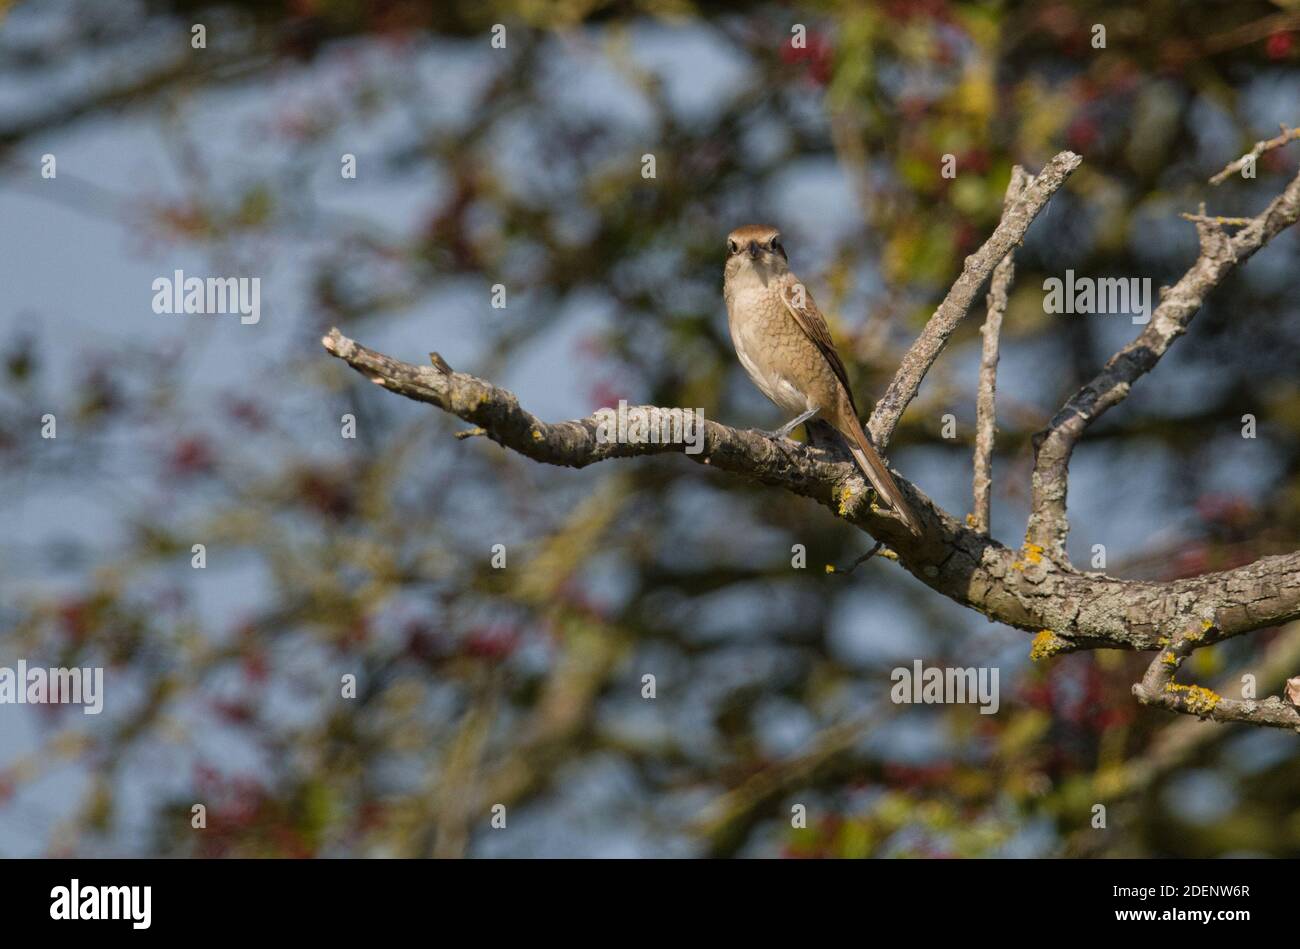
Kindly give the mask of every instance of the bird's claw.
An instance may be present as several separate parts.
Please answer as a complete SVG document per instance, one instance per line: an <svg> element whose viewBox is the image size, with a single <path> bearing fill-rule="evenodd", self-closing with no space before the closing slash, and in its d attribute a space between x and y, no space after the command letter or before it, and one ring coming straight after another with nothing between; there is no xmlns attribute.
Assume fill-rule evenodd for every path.
<svg viewBox="0 0 1300 949"><path fill-rule="evenodd" d="M796 446L800 444L786 434L779 431L771 431L755 429L754 431L772 441L787 463L793 464L793 459L785 445Z"/></svg>

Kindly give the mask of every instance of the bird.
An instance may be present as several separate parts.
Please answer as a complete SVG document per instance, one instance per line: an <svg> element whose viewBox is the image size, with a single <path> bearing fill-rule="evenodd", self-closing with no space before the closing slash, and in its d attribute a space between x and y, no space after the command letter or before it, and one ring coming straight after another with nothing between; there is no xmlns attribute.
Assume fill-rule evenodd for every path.
<svg viewBox="0 0 1300 949"><path fill-rule="evenodd" d="M724 269L724 294L731 337L739 360L751 380L770 401L795 416L779 429L765 434L784 440L798 426L819 416L841 435L862 473L913 535L921 534L920 523L862 427L843 362L837 352L826 321L806 287L791 270L779 230L769 225L747 225L734 229L727 238L727 257Z"/></svg>

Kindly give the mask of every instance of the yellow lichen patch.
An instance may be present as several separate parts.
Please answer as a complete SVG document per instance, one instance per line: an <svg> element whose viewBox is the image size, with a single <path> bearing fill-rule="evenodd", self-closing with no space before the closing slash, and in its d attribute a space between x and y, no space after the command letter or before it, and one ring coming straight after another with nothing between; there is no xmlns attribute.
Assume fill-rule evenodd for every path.
<svg viewBox="0 0 1300 949"><path fill-rule="evenodd" d="M898 554L889 548L882 548L879 553L879 556L889 559L896 562L898 561Z"/></svg>
<svg viewBox="0 0 1300 949"><path fill-rule="evenodd" d="M1044 548L1039 545L1027 542L1024 546L1025 559L1030 563L1037 564L1041 562L1043 552Z"/></svg>
<svg viewBox="0 0 1300 949"><path fill-rule="evenodd" d="M1030 658L1033 662L1048 658L1063 651L1068 647L1068 643L1047 628L1038 632L1032 642Z"/></svg>
<svg viewBox="0 0 1300 949"><path fill-rule="evenodd" d="M1166 651L1161 657L1161 662L1166 665L1178 667L1180 661L1175 653L1171 651Z"/></svg>
<svg viewBox="0 0 1300 949"><path fill-rule="evenodd" d="M965 517L965 522L966 526L973 529L976 525L975 518L974 514L968 513Z"/></svg>
<svg viewBox="0 0 1300 949"><path fill-rule="evenodd" d="M830 564L826 564L824 569L826 574L831 574L835 573L835 569L834 565Z"/></svg>
<svg viewBox="0 0 1300 949"><path fill-rule="evenodd" d="M1198 715L1209 715L1221 700L1221 696L1206 688L1194 685L1188 686L1175 683L1169 683L1164 687L1167 692L1182 693L1185 697L1184 703L1188 711Z"/></svg>
<svg viewBox="0 0 1300 949"><path fill-rule="evenodd" d="M843 487L840 492L838 507L838 512L840 516L847 517L849 513L849 506L854 496L852 490L848 487Z"/></svg>
<svg viewBox="0 0 1300 949"><path fill-rule="evenodd" d="M534 441L538 441L539 442L543 440L542 434L539 430L535 429L531 433Z"/></svg>

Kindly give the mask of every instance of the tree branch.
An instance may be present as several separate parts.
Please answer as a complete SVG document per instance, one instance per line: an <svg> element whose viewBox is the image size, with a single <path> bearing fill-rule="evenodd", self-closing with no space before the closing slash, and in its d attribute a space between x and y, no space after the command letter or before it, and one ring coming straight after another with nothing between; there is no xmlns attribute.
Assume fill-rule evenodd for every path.
<svg viewBox="0 0 1300 949"><path fill-rule="evenodd" d="M1271 696L1261 701L1228 699L1209 689L1194 685L1181 685L1174 681L1175 673L1188 655L1205 644L1197 632L1193 631L1157 652L1141 682L1134 684L1132 691L1141 703L1220 722L1239 722L1300 730L1300 711L1277 696Z"/></svg>
<svg viewBox="0 0 1300 949"><path fill-rule="evenodd" d="M925 376L969 310L977 294L996 266L1023 238L1033 220L1082 161L1081 157L1065 150L1051 160L1012 206L1006 210L993 234L975 253L967 257L962 272L915 342L904 356L887 390L872 412L868 427L874 443L883 454L905 409L915 396Z"/></svg>
<svg viewBox="0 0 1300 949"><path fill-rule="evenodd" d="M1254 162L1257 158L1267 152L1283 146L1300 137L1300 129L1292 129L1283 124L1281 128L1281 134L1271 139L1256 142L1252 149L1228 165L1209 179L1209 184L1218 185L1222 183L1232 175L1238 172L1248 163Z"/></svg>
<svg viewBox="0 0 1300 949"><path fill-rule="evenodd" d="M1008 304L1008 291L1014 276L1014 249L1007 252L995 269L986 299L986 320L980 331L983 336L979 384L976 402L976 430L973 463L973 492L972 529L987 535L990 528L991 504L991 468L996 425L995 394L1001 324ZM1004 200L1004 214L1034 180L1017 164L1013 169Z"/></svg>
<svg viewBox="0 0 1300 949"><path fill-rule="evenodd" d="M1166 290L1143 331L1111 358L1097 376L1071 396L1045 429L1035 436L1035 468L1032 476L1031 511L1027 534L1028 540L1064 562L1067 530L1066 505L1069 461L1074 448L1088 425L1126 397L1133 382L1152 369L1176 339L1184 333L1208 294L1242 263L1300 217L1300 175L1296 176L1278 198L1232 237L1207 219L1195 222L1201 243L1200 255L1174 287Z"/></svg>
<svg viewBox="0 0 1300 949"><path fill-rule="evenodd" d="M1034 654L1041 657L1088 648L1153 649L1208 620L1215 628L1215 641L1300 616L1300 552L1265 558L1234 570L1160 584L1083 573L1044 558L1037 550L1014 551L967 527L902 477L896 479L924 529L915 537L887 511L875 509L858 468L840 455L790 442L778 442L761 433L703 421L703 450L686 458L811 498L891 547L903 567L933 589L1002 623L1039 633ZM334 329L321 341L328 350L368 378L407 398L432 404L484 430L491 440L539 462L579 468L607 459L684 452L684 444L603 442L597 438L598 417L547 424L524 410L513 394L473 375L405 363L361 346Z"/></svg>

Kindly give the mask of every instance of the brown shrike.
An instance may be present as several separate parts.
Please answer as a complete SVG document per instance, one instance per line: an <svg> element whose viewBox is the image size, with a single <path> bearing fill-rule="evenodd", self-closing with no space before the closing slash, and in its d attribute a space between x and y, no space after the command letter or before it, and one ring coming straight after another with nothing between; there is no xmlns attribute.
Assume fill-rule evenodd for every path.
<svg viewBox="0 0 1300 949"><path fill-rule="evenodd" d="M843 438L864 475L912 533L920 534L920 526L891 475L862 428L844 366L837 353L826 322L807 289L790 270L779 232L771 226L748 225L735 229L728 237L724 287L730 331L740 362L756 386L775 404L795 416L772 436L784 438L799 425L820 414Z"/></svg>

